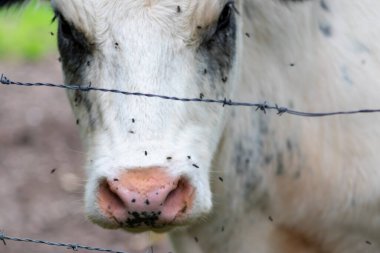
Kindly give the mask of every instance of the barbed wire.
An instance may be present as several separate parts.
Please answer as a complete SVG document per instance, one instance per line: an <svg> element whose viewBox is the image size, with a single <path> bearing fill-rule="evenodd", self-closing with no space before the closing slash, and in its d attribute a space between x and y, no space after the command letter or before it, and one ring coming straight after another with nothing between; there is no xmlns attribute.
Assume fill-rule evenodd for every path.
<svg viewBox="0 0 380 253"><path fill-rule="evenodd" d="M12 81L3 74L1 74L0 83L4 85L10 85L25 86L29 87L34 86L41 86L57 88L87 92L93 91L120 94L128 96L135 96L177 101L188 102L211 103L220 104L224 106L222 107L229 106L252 107L264 113L271 110L276 111L278 115L288 114L291 115L305 117L323 117L339 115L368 114L366 113L379 113L380 109L364 109L348 111L322 112L306 112L293 110L276 104L271 104L267 102L260 103L248 102L240 102L225 98L223 100L204 98L202 93L199 98L185 98L170 96L138 92L131 92L115 89L109 89L94 87L90 85L85 86L81 85L67 84L40 83L20 82Z"/></svg>
<svg viewBox="0 0 380 253"><path fill-rule="evenodd" d="M120 251L116 251L108 249L86 246L77 244L69 243L54 242L43 240L36 240L28 238L8 237L4 232L0 232L0 242L1 242L6 246L7 246L6 241L12 241L29 243L38 244L42 244L55 247L64 247L71 250L76 251L80 249L84 249L84 250L101 252L116 253L126 253L128 252Z"/></svg>

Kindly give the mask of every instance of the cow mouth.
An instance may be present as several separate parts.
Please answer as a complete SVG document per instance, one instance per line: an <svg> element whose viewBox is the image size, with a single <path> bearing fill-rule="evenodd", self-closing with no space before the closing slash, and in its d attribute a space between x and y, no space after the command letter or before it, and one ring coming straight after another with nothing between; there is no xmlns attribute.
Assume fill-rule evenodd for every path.
<svg viewBox="0 0 380 253"><path fill-rule="evenodd" d="M139 233L151 231L157 233L165 233L170 231L176 228L186 226L190 224L190 220L186 218L182 217L177 217L173 220L168 222L164 222L158 221L158 213L156 212L147 213L143 212L140 213L136 212L131 212L128 217L126 221L122 222L118 221L112 217L108 217L106 221L102 219L94 219L93 217L89 217L90 221L104 228L109 229L121 229L130 232L135 233Z"/></svg>
<svg viewBox="0 0 380 253"><path fill-rule="evenodd" d="M119 224L120 228L131 231L146 231L150 230L155 231L163 231L165 232L173 228L184 224L179 221L181 220L176 218L171 221L165 222L159 221L160 211L156 212L129 212L129 216L125 222Z"/></svg>
<svg viewBox="0 0 380 253"><path fill-rule="evenodd" d="M127 221L121 222L110 216L99 218L91 215L87 217L91 222L103 228L108 229L120 229L124 230L128 232L137 233L152 231L158 233L164 233L176 228L186 226L190 224L190 221L186 218L175 218L174 220L166 222L158 221L158 214L153 212L149 214L144 212L141 213L133 212L128 215Z"/></svg>

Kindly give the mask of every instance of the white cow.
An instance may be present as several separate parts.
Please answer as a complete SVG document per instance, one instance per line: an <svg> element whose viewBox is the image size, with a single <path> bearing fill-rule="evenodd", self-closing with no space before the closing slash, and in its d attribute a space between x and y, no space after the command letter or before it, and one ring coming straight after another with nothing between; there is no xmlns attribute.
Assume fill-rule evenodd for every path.
<svg viewBox="0 0 380 253"><path fill-rule="evenodd" d="M76 116L88 154L86 167L88 178L85 197L86 211L91 221L107 228L120 228L135 232L150 230L161 232L170 230L174 245L178 252L304 253L309 252L334 253L380 252L380 138L379 115L347 116L313 119L256 112L254 108L234 108L202 103L186 103L139 97L127 97L115 94L70 92L69 97ZM51 0L59 22L58 40L66 82L100 87L184 97L206 97L250 101L269 101L306 111L328 111L380 106L380 1L376 0L235 0ZM1 5L11 4L12 0L1 0Z"/></svg>

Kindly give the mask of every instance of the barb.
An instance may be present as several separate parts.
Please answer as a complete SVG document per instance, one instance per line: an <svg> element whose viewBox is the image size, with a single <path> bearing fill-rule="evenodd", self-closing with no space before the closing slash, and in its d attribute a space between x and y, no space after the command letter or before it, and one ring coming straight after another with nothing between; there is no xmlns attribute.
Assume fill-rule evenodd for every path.
<svg viewBox="0 0 380 253"><path fill-rule="evenodd" d="M64 247L71 250L76 251L80 249L84 249L84 250L101 252L116 253L126 253L128 252L110 250L110 249L99 248L95 247L85 246L77 244L65 243L53 242L42 240L36 240L28 238L24 238L10 237L5 235L5 233L1 232L0 233L0 239L4 244L4 246L7 246L6 241L7 240L11 241L22 242L38 244L44 244L49 246L58 247Z"/></svg>
<svg viewBox="0 0 380 253"><path fill-rule="evenodd" d="M9 79L7 79L7 77L2 74L1 73L0 81L2 84L9 85L10 83Z"/></svg>
<svg viewBox="0 0 380 253"><path fill-rule="evenodd" d="M379 113L380 109L366 109L347 111L325 112L306 112L293 110L277 105L278 104L271 105L266 102L262 103L246 102L239 102L224 98L223 100L203 98L203 93L200 98L183 98L179 97L137 92L131 92L114 89L109 89L92 87L91 82L88 86L44 83L39 83L17 82L9 80L3 73L0 78L0 83L4 85L31 86L41 86L65 89L70 90L76 90L84 92L96 91L97 92L105 92L119 94L129 96L135 96L153 98L176 101L187 102L212 103L221 104L223 107L228 106L253 107L261 111L265 114L271 110L276 111L279 116L286 114L303 117L323 117L339 115L368 114L366 113Z"/></svg>

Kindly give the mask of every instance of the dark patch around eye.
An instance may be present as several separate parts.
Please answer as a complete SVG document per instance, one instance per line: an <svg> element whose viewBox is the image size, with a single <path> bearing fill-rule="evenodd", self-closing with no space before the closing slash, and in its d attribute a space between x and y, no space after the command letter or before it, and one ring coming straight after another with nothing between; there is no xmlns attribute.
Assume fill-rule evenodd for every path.
<svg viewBox="0 0 380 253"><path fill-rule="evenodd" d="M330 24L322 23L319 24L319 29L324 36L327 37L331 37L332 35L332 28Z"/></svg>
<svg viewBox="0 0 380 253"><path fill-rule="evenodd" d="M81 84L88 83L84 76L86 69L90 67L92 54L95 46L88 39L83 32L78 29L71 23L65 20L63 16L60 13L56 12L59 25L58 26L58 46L60 54L60 60L67 82L71 84ZM99 106L95 106L89 98L88 93L76 91L78 92L70 92L71 103L73 107L82 107L86 113L85 119L80 119L81 124L88 122L87 125L92 131L95 130L95 126L100 127L104 127L103 122L103 114L101 109Z"/></svg>
<svg viewBox="0 0 380 253"><path fill-rule="evenodd" d="M215 26L215 30L209 32L213 33L211 37L207 37L200 45L198 50L200 61L206 63L206 67L201 70L204 74L210 73L209 78L213 78L212 83L218 83L222 80L226 82L228 79L228 74L232 66L236 51L236 36L237 38L236 30L237 26L236 13L230 3L229 6L225 6ZM224 93L224 88L222 87L216 92L220 95Z"/></svg>
<svg viewBox="0 0 380 253"><path fill-rule="evenodd" d="M320 0L320 6L324 11L329 12L330 12L330 9L328 5L327 4L326 0Z"/></svg>
<svg viewBox="0 0 380 253"><path fill-rule="evenodd" d="M91 44L84 34L84 33L79 30L72 24L66 21L60 14L55 14L59 16L58 37L58 46L61 57L62 66L65 73L67 77L70 77L70 82L77 83L83 82L82 77L81 79L82 68L85 68L94 48L94 44Z"/></svg>

